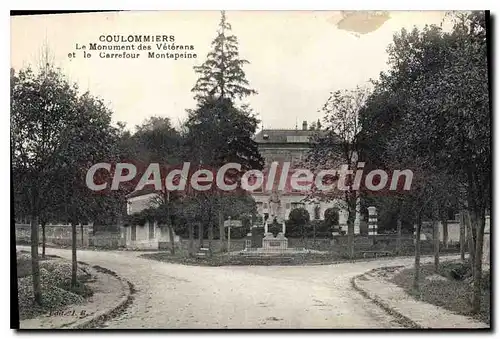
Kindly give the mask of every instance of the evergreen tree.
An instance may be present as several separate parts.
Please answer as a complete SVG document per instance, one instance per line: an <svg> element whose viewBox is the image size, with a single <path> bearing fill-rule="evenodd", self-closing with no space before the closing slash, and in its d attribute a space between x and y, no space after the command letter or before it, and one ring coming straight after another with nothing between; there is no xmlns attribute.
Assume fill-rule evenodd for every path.
<svg viewBox="0 0 500 339"><path fill-rule="evenodd" d="M237 36L230 34L231 26L226 20L225 12L221 11L221 19L216 37L212 42L212 50L207 56L207 60L200 66L194 67L196 73L200 76L192 90L196 94L194 99L203 101L211 97L224 98L228 98L232 101L235 99L240 99L253 94L257 94L256 91L248 87L249 83L242 68L244 65L249 63L247 60L239 58L238 45Z"/></svg>
<svg viewBox="0 0 500 339"><path fill-rule="evenodd" d="M242 68L249 61L239 58L237 37L229 33L231 26L226 20L225 12L221 12L221 19L216 37L212 43L213 50L207 55L207 60L200 66L194 67L195 72L200 76L192 90L198 103L197 108L189 112L189 117L186 125L188 129L187 144L192 153L190 157L206 166L217 168L229 162L235 162L241 164L242 168L240 173L235 173L236 181L244 171L251 169L262 169L264 163L253 137L259 122L252 110L246 105L237 106L236 101L258 92L249 87L249 83ZM208 211L218 211L218 220L220 239L224 239L224 232L222 224L225 216L223 210L223 200L221 195L207 192L199 194L204 195L203 203ZM209 228L209 249L213 236L213 230L214 218L209 217L204 222Z"/></svg>

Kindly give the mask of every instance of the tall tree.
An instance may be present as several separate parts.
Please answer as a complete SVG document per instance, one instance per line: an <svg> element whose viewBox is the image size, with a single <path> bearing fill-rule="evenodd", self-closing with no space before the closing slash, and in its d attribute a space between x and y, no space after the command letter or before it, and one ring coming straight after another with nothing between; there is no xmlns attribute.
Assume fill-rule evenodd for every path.
<svg viewBox="0 0 500 339"><path fill-rule="evenodd" d="M38 257L38 225L40 221L44 224L50 218L69 218L73 226L73 235L76 235L76 221L93 205L91 192L85 185L86 170L96 162L109 161L108 153L103 153L113 141L115 129L110 126L111 114L101 101L86 94L79 96L77 86L70 84L59 70L48 64L37 73L27 69L20 70L16 75L13 71L11 78L11 118L12 164L16 184L14 193L20 197L19 203L26 206L32 221L32 251L34 292L36 302L41 303L41 294L39 282ZM73 281L76 285L76 247L73 245Z"/></svg>
<svg viewBox="0 0 500 339"><path fill-rule="evenodd" d="M29 69L21 69L18 73L11 69L11 149L14 189L18 204L24 206L23 210L31 217L31 248L34 298L37 303L42 304L38 259L38 228L41 214L52 204L49 193L58 183L60 179L57 175L57 167L60 166L59 159L68 124L74 119L76 96L76 89L66 82L61 72L48 65L36 73Z"/></svg>
<svg viewBox="0 0 500 339"><path fill-rule="evenodd" d="M168 117L164 117L152 116L145 120L141 125L137 125L135 134L131 136L130 142L132 150L131 154L135 161L139 163L139 166L144 165L142 171L151 163L159 163L163 179L163 174L170 169L179 165L182 161L187 160L184 142L184 136L172 126L171 121ZM168 231L171 247L171 253L175 255L175 245L174 228L179 225L173 225L173 205L180 199L180 195L175 192L170 192L166 189L165 182L162 180L161 190L154 196L151 202L151 209L144 212L151 216L151 222L158 222L162 232Z"/></svg>
<svg viewBox="0 0 500 339"><path fill-rule="evenodd" d="M249 83L243 70L243 66L249 63L247 60L239 58L238 43L237 37L231 33L231 25L227 22L225 12L222 11L216 38L212 42L212 51L208 53L206 61L200 66L195 66L194 68L199 77L195 85L192 90L195 94L195 99L203 101L209 98L217 97L220 98L227 98L232 101L235 99L242 99L247 96L258 93L253 89L249 88Z"/></svg>
<svg viewBox="0 0 500 339"><path fill-rule="evenodd" d="M242 67L249 62L239 57L237 37L230 33L231 25L227 22L225 12L221 12L221 18L216 38L212 41L212 51L208 53L206 61L200 66L195 66L194 70L200 76L192 90L197 101L197 108L189 112L189 117L186 125L188 130L187 143L191 151L191 159L196 159L195 163L216 169L228 162L235 162L241 164L242 170L238 173L234 173L234 179L238 180L241 173L249 169L262 169L263 161L253 137L259 121L249 106L236 102L258 92L250 88ZM222 197L219 191L215 191L209 195L203 194L208 210L219 210L217 221L221 242L224 238ZM209 231L209 245L213 237L213 220L206 220Z"/></svg>
<svg viewBox="0 0 500 339"><path fill-rule="evenodd" d="M491 206L491 128L487 55L488 47L486 40L487 18L484 12L462 12L454 15L455 24L451 32L444 32L441 27L429 26L420 31L416 29L409 33L404 31L394 37L394 42L389 49L389 71L382 74L381 79L375 83L375 89L362 115L365 128L363 134L364 156L387 166L391 166L400 155L409 154L415 161L406 163L414 168L423 168L422 174L433 177L437 173L446 177L445 181L454 185L434 191L434 199L445 206L436 206L441 211L454 200L467 208L470 216L472 236L470 254L474 263L474 290L472 298L473 311L479 311L480 303L482 245L485 220L485 210ZM454 192L452 199L442 199L446 190ZM443 217L435 214L434 219Z"/></svg>
<svg viewBox="0 0 500 339"><path fill-rule="evenodd" d="M446 61L446 66L436 70L432 76L422 76L417 79L411 93L411 99L406 124L413 132L407 140L412 150L425 154L426 158L440 170L455 176L456 179L463 183L467 196L467 204L472 223L474 246L474 291L472 299L472 310L478 313L480 306L482 266L482 253L485 222L485 211L491 207L491 129L486 34L484 23L484 13L472 13L467 16L459 18L453 31L448 35L455 43L449 46Z"/></svg>
<svg viewBox="0 0 500 339"><path fill-rule="evenodd" d="M111 112L101 99L97 98L87 92L76 98L74 109L74 115L68 124L59 156L59 164L57 171L61 181L59 185L63 194L61 194L61 205L72 227L73 240L72 251L72 285L77 286L77 225L92 219L97 210L95 206L102 202L101 194L95 193L87 187L86 180L87 170L96 163L113 161L116 155L117 129L111 125ZM83 241L83 227L81 227L81 235Z"/></svg>
<svg viewBox="0 0 500 339"><path fill-rule="evenodd" d="M360 111L365 103L368 93L367 89L358 87L356 89L332 92L323 107L325 133L317 134L312 141L312 147L308 153L307 162L308 167L316 171L326 168L339 168L339 173L337 179L341 181L338 189L324 191L312 189L312 195L322 200L329 200L340 199L344 201L344 206L348 212L348 243L350 256L354 257L354 223L356 215L357 202L360 190L354 187L354 178L352 174L356 171L360 149L359 136L361 129L359 118Z"/></svg>

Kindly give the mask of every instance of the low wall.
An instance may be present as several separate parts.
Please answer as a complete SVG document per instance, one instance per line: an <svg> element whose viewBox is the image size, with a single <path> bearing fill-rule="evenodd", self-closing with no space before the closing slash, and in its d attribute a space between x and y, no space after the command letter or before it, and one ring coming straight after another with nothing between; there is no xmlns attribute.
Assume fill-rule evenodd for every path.
<svg viewBox="0 0 500 339"><path fill-rule="evenodd" d="M341 251L346 249L348 241L347 236L336 236L332 239L324 239L320 238L316 239L309 238L305 239L299 238L291 238L287 237L288 241L288 248L303 248L324 251ZM373 237L355 235L355 248L357 251L367 249L391 250L392 251L396 249L397 235L378 235L375 239L375 245L373 245ZM413 238L410 236L404 236L401 240L401 248L413 253L414 247ZM231 239L231 251L237 251L245 249L245 239ZM187 251L189 246L189 239L183 239L178 243L176 243L176 248ZM212 240L212 248L215 253L221 251L221 240ZM171 246L170 242L159 242L159 250L169 250ZM421 241L421 248L433 247L432 241ZM208 248L208 239L203 239L203 247ZM199 245L199 239L194 239L194 245L197 249ZM223 243L227 243L226 239Z"/></svg>
<svg viewBox="0 0 500 339"><path fill-rule="evenodd" d="M313 249L323 251L327 251L331 250L333 245L332 243L332 239L315 239L307 238L309 239L293 238L288 238L288 247L291 248L302 248Z"/></svg>
<svg viewBox="0 0 500 339"><path fill-rule="evenodd" d="M231 239L231 251L239 251L245 248L245 239ZM181 239L180 243L176 243L176 248L181 248L182 250L187 252L189 248L189 239ZM222 247L222 242L219 240L212 240L212 248L214 252L220 252ZM171 248L170 242L159 243L160 250L167 250ZM208 239L203 239L203 247L208 249ZM199 239L194 239L194 247L198 249L199 243ZM227 240L224 240L225 245L227 242Z"/></svg>
<svg viewBox="0 0 500 339"><path fill-rule="evenodd" d="M333 239L304 239L306 240L300 239L289 238L289 247L303 247L307 249L311 249L323 251L339 251L341 252L347 250L348 244L348 236L334 236ZM397 247L397 235L383 235L369 236L355 235L354 238L355 251L372 250L378 250L395 251ZM415 249L414 238L410 235L403 235L400 240L400 253L405 253L409 255L413 254ZM434 246L432 240L421 240L421 250L430 251ZM455 244L450 244L449 249L453 249L459 245Z"/></svg>
<svg viewBox="0 0 500 339"><path fill-rule="evenodd" d="M158 250L159 248L159 243L157 239L152 239L150 240L139 240L131 241L133 240L128 241L127 245L125 246L129 249L146 250Z"/></svg>
<svg viewBox="0 0 500 339"><path fill-rule="evenodd" d="M308 238L307 239L287 237L288 241L288 248L303 248L324 251L337 251L347 248L348 240L348 236L336 236L332 239L326 239L320 238L316 239ZM373 237L355 235L355 250L371 249L390 250L396 250L397 235L377 235L375 239L375 245L373 245ZM410 236L403 236L401 240L401 248L405 248L413 254L414 248L413 238ZM245 239L231 239L231 251L243 250L245 247ZM215 252L219 252L221 248L221 240L212 240L212 247ZM182 239L179 246L175 247L188 251L189 239ZM169 242L160 243L160 250L168 250L171 246ZM432 241L422 241L421 247L424 248L433 246ZM203 239L203 246L208 249L208 239ZM199 239L194 239L195 248L198 248ZM224 243L228 242L225 239Z"/></svg>
<svg viewBox="0 0 500 339"><path fill-rule="evenodd" d="M83 244L82 241L81 227L79 224L76 229L77 233L77 248L92 246L106 248L118 248L124 245L124 240L119 232L97 232L93 235L93 225L83 225ZM46 225L45 228L46 243L62 246L72 246L72 229L71 225ZM16 242L27 243L31 243L31 226L28 224L15 224ZM42 244L42 228L39 226L39 244Z"/></svg>
<svg viewBox="0 0 500 339"><path fill-rule="evenodd" d="M120 232L97 232L92 236L92 226L88 225L83 225L83 247L81 239L81 229L79 225L77 228L77 244L78 248L92 246L113 249L125 246L125 239ZM334 236L333 239L326 239L322 238L314 239L288 238L288 248L303 248L324 251L341 251L347 248L348 236ZM374 237L355 235L355 250L358 251L366 249L370 249L394 251L396 249L397 235L378 235ZM63 246L71 246L72 238L72 234L71 225L46 225L46 240L48 244L53 244ZM154 239L138 239L134 241L130 240L126 247L133 249L169 250L171 245L169 241L156 238ZM30 225L24 224L15 224L16 242L31 243L31 230ZM401 248L403 252L413 253L414 249L414 240L412 236L405 235L401 237ZM239 251L245 249L245 239L231 239L231 251ZM189 239L182 239L176 243L176 248L187 251L189 246ZM212 240L212 247L215 252L220 252L222 245L220 240ZM432 240L425 240L420 243L423 250L431 249L433 245ZM42 231L40 226L39 233L39 243L42 244ZM203 239L203 247L208 248L208 239ZM486 244L485 257L489 255L489 246ZM195 248L198 248L199 243L199 239L194 239ZM484 243L488 242L487 238Z"/></svg>
<svg viewBox="0 0 500 339"><path fill-rule="evenodd" d="M45 233L46 243L50 243L63 246L71 246L72 242L72 229L71 225L45 225ZM79 224L76 229L77 233L77 247L89 247L89 238L92 236L93 226L89 225L83 225L83 243L82 240L82 228ZM28 224L15 224L16 241L30 243L31 241L31 226ZM39 243L42 244L42 227L39 227Z"/></svg>
<svg viewBox="0 0 500 339"><path fill-rule="evenodd" d="M96 234L90 237L90 246L93 246L103 248L117 248L125 246L125 240L120 232L96 232Z"/></svg>

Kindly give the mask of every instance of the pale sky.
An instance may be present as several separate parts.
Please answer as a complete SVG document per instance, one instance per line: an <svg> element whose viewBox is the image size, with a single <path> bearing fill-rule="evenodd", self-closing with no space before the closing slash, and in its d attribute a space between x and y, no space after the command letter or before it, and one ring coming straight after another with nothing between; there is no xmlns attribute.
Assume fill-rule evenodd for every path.
<svg viewBox="0 0 500 339"><path fill-rule="evenodd" d="M41 48L46 40L56 63L71 80L79 84L80 88L104 99L114 112L113 121L125 121L130 129L151 115L168 116L175 123L186 118L186 109L194 107L193 95L190 91L197 79L193 66L202 64L209 50L220 19L220 13L215 11L136 11L132 12L43 15L11 18L11 66L16 69L37 63ZM262 121L265 128L294 128L297 120L300 127L303 120L313 121L323 116L318 111L326 101L331 91L364 85L372 78L378 78L380 72L386 69L388 56L386 50L394 34L404 28L422 27L426 24L440 24L445 12L389 12L389 19L377 29L367 34L357 34L338 28L337 24L342 18L342 13L329 11L229 11L225 13L239 41L240 56L251 62L243 68L252 87L260 93L246 99ZM144 51L139 59L101 59L96 51L91 51L92 57L85 60L80 51L75 51L75 44L101 43L98 36L109 35L174 35L177 45L194 45L197 59L149 59ZM69 52L77 52L77 58L68 59Z"/></svg>

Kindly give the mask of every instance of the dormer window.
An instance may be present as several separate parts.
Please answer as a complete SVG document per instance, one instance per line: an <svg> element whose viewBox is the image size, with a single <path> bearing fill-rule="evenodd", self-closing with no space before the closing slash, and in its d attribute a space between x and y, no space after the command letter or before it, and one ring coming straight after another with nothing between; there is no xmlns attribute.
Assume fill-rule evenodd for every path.
<svg viewBox="0 0 500 339"><path fill-rule="evenodd" d="M263 137L264 140L268 140L269 139L269 135L268 134L264 134Z"/></svg>

